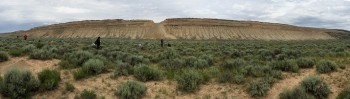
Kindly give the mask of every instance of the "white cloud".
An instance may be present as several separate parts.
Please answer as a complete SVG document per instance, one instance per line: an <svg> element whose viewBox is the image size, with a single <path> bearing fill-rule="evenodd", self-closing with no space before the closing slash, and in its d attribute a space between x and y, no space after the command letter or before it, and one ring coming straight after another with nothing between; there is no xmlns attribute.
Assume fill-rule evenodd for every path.
<svg viewBox="0 0 350 99"><path fill-rule="evenodd" d="M98 19L150 19L159 22L167 18L182 17L216 18L230 19L235 20L251 20L273 22L297 25L330 28L350 29L349 23L350 15L350 0L146 0L67 0L0 0L0 24L21 24L42 23L42 24L72 21Z"/></svg>

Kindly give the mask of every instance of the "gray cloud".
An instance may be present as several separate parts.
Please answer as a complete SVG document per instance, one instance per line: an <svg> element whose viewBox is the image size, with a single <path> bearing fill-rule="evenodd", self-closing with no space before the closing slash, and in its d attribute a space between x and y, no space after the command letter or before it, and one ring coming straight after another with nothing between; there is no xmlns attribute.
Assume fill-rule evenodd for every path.
<svg viewBox="0 0 350 99"><path fill-rule="evenodd" d="M0 7L0 32L15 31L19 29L28 29L34 26L48 24L72 21L103 19L150 19L159 22L167 18L185 17L202 18L217 18L237 20L252 20L270 22L289 24L303 26L345 29L350 30L350 0L25 0L1 0Z"/></svg>

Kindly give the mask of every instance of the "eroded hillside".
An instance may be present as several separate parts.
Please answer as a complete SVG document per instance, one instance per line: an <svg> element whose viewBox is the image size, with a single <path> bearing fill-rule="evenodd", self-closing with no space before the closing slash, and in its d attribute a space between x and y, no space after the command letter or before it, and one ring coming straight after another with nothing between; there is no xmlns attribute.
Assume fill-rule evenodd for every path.
<svg viewBox="0 0 350 99"><path fill-rule="evenodd" d="M120 38L143 39L158 39L162 38L167 39L252 39L275 40L298 40L321 39L333 39L342 37L335 33L341 32L337 30L333 30L314 28L300 27L282 24L271 23L252 21L238 21L232 20L210 19L186 18L176 18L174 19L167 19L164 21L159 23L155 23L150 20L124 20L120 19L110 20L92 20L71 22L38 27L33 28L29 30L12 33L12 35L20 35L24 33L28 33L32 37L57 38L86 38L95 37L99 36L105 38Z"/></svg>

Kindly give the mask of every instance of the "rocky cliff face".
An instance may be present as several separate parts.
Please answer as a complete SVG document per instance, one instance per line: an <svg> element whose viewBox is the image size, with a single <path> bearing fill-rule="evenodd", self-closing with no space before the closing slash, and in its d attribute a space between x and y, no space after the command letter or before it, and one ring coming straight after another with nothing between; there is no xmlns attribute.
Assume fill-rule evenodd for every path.
<svg viewBox="0 0 350 99"><path fill-rule="evenodd" d="M159 23L155 23L150 20L124 20L120 19L112 20L92 20L72 22L51 25L38 27L31 29L27 31L20 31L14 34L28 33L31 37L58 38L84 38L97 37L99 36L105 38L120 38L143 39L158 39L162 38L167 39L252 39L275 40L298 40L321 39L333 39L338 38L329 34L338 31L332 30L324 29L300 27L282 24L271 23L251 21L237 21L231 20L209 19L185 18L177 18L175 19L167 19L164 21Z"/></svg>

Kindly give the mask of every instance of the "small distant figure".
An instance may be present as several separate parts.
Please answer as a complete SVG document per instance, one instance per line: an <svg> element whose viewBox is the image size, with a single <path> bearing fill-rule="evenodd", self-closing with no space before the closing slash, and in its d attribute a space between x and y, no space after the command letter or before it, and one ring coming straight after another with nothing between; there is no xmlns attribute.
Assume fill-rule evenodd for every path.
<svg viewBox="0 0 350 99"><path fill-rule="evenodd" d="M168 47L171 47L171 45L172 44L168 43Z"/></svg>
<svg viewBox="0 0 350 99"><path fill-rule="evenodd" d="M161 41L161 46L162 48L164 44L164 40L163 39L159 40Z"/></svg>
<svg viewBox="0 0 350 99"><path fill-rule="evenodd" d="M28 35L26 34L23 36L25 41L26 40L27 40Z"/></svg>
<svg viewBox="0 0 350 99"><path fill-rule="evenodd" d="M96 41L93 43L95 44L97 49L100 49L100 37L98 37Z"/></svg>
<svg viewBox="0 0 350 99"><path fill-rule="evenodd" d="M19 37L20 36L17 36L17 40Z"/></svg>

